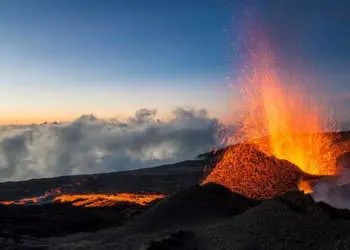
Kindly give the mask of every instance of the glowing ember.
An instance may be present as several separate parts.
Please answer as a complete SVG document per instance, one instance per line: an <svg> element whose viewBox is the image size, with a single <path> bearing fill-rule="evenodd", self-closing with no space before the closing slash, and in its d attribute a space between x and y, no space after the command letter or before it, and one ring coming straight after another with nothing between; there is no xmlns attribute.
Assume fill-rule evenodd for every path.
<svg viewBox="0 0 350 250"><path fill-rule="evenodd" d="M52 200L49 202L60 203L69 203L74 206L85 207L105 207L114 206L119 203L123 203L125 202L138 204L143 206L148 204L155 200L164 198L166 196L163 194L142 194L130 193L108 194L63 194L53 197L52 198L53 194L50 192L46 192L45 195L41 196L11 201L0 201L0 205L21 205L38 204L51 196Z"/></svg>
<svg viewBox="0 0 350 250"><path fill-rule="evenodd" d="M117 204L122 202L126 202L138 204L143 206L148 204L155 200L164 198L166 196L162 194L145 194L123 193L113 195L111 194L67 194L56 197L52 202L66 203L70 203L74 206L93 207L102 207L113 206Z"/></svg>
<svg viewBox="0 0 350 250"><path fill-rule="evenodd" d="M286 160L298 167L303 173L315 176L336 175L338 171L336 163L336 157L343 152L333 144L334 138L324 133L325 130L334 130L329 125L329 118L323 119L324 117L319 104L311 99L310 95L294 84L290 85L283 83L277 72L274 60L263 39L251 50L252 66L250 70L246 71L242 86L243 94L242 113L243 113L241 130L233 134L233 138L242 138L249 143L254 145L268 156L274 156L279 159ZM274 168L273 163L255 161L256 157L249 155L253 151L247 150L243 151L230 148L225 154L205 182L213 181L225 185L233 190L241 189L241 193L254 197L258 188L262 189L266 187L254 186L263 182L253 180L259 174L267 174L261 169ZM251 180L256 184L246 185L240 181L239 182L242 187L238 187L237 180L241 174L245 176L246 168L255 163L257 171L261 173L255 173ZM307 181L300 180L299 185L300 189L308 193L312 191ZM294 178L295 174L284 173L285 164L280 164L278 175L285 174ZM266 198L277 193L270 190L260 190L267 193ZM272 175L268 178L280 178ZM299 182L294 179L294 186ZM260 177L261 180L267 177ZM232 174L232 170L237 172ZM249 182L249 178L244 181ZM287 181L287 186L291 183Z"/></svg>
<svg viewBox="0 0 350 250"><path fill-rule="evenodd" d="M226 151L223 157L203 183L214 182L227 187L234 193L238 193L250 198L257 199L269 199L279 195L281 195L293 189L303 173L295 166L288 161L280 160L273 156L269 156L259 150L256 145L240 144Z"/></svg>
<svg viewBox="0 0 350 250"><path fill-rule="evenodd" d="M314 101L312 101L308 95L300 89L288 89L282 83L272 65L272 60L270 56L262 55L263 62L258 65L254 72L253 79L246 85L246 89L250 94L246 106L247 115L243 122L243 129L241 132L253 143L259 146L259 149L278 158L287 160L299 167L302 171L314 175L334 175L337 171L335 162L336 156L332 138L323 133L326 128L326 122L321 117L319 105ZM267 145L261 141L254 139L268 135L267 140Z"/></svg>
<svg viewBox="0 0 350 250"><path fill-rule="evenodd" d="M313 192L312 188L310 184L310 181L306 180L305 180L301 178L299 181L298 185L298 189L306 194L311 194Z"/></svg>

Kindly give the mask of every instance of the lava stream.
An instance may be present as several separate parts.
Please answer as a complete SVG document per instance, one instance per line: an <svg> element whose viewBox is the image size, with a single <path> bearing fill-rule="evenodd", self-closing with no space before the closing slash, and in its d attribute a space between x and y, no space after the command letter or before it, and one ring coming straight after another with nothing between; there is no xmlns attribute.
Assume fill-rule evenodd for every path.
<svg viewBox="0 0 350 250"><path fill-rule="evenodd" d="M55 195L50 192L46 192L44 195L35 197L28 198L24 198L19 200L7 201L0 201L0 205L31 205L40 204L47 201L49 198L49 202L56 203L68 203L74 206L83 207L109 207L117 205L119 203L132 203L144 206L150 203L155 200L162 199L167 196L163 194L143 194L129 193L107 194L63 194Z"/></svg>
<svg viewBox="0 0 350 250"><path fill-rule="evenodd" d="M69 203L74 206L93 207L102 207L113 206L119 203L125 202L138 204L143 206L148 204L155 200L161 199L166 196L163 194L146 194L124 193L120 193L118 194L65 194L54 198L52 202L63 203Z"/></svg>

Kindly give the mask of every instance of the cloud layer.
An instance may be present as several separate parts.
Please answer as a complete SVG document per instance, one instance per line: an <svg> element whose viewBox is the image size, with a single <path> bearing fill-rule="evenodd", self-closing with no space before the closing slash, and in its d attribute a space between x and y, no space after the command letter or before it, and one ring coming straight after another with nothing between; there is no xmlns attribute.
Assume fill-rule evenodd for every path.
<svg viewBox="0 0 350 250"><path fill-rule="evenodd" d="M174 118L165 122L155 118L156 110L143 109L139 110L125 122L98 119L92 115L84 115L70 123L58 124L47 124L27 126L8 126L0 128L0 181L15 180L75 174L84 174L132 169L188 159L192 159L198 154L217 146L217 132L220 125L216 119L209 118L205 110L183 109L178 108L173 112Z"/></svg>

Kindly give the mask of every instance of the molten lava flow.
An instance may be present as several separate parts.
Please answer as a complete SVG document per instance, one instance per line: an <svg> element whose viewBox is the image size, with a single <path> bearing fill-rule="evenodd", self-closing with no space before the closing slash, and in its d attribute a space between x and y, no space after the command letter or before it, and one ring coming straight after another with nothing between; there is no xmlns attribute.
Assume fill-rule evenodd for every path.
<svg viewBox="0 0 350 250"><path fill-rule="evenodd" d="M162 194L146 194L124 193L114 194L116 195L108 194L66 194L56 197L52 202L65 203L70 203L74 206L93 207L102 207L113 206L119 203L125 202L138 204L143 206L148 204L155 200L164 198L166 196Z"/></svg>
<svg viewBox="0 0 350 250"><path fill-rule="evenodd" d="M294 84L288 84L282 81L282 76L278 75L277 68L266 44L263 40L257 42L251 53L252 65L245 73L242 88L242 110L241 129L230 136L242 138L247 142L254 145L268 156L274 156L282 160L286 160L298 167L303 173L314 176L335 175L339 170L336 165L336 157L341 154L342 150L334 145L334 138L324 133L326 129L333 131L328 122L328 117L324 117L320 106L306 91ZM225 185L233 190L238 188L236 183L230 183L239 178L242 172L251 164L261 165L260 169L268 167L266 163L256 162L241 162L240 158L255 160L254 156L245 157L252 152L248 150L243 151L229 148L205 182L213 181ZM306 181L300 181L299 187L309 193L311 188ZM233 173L229 168L233 168L237 172ZM250 193L245 187L244 193ZM253 189L254 183L248 187ZM284 168L285 164L279 167ZM230 178L232 180L224 180Z"/></svg>
<svg viewBox="0 0 350 250"><path fill-rule="evenodd" d="M56 188L45 192L44 195L34 197L19 199L21 200L4 201L0 201L0 205L24 205L33 204L37 204L46 199L53 196L61 194L61 190L60 188Z"/></svg>
<svg viewBox="0 0 350 250"><path fill-rule="evenodd" d="M163 194L142 194L130 193L108 194L61 194L57 192L55 194L50 191L41 196L29 198L24 198L19 200L9 201L0 201L0 205L22 205L39 204L45 200L51 197L50 202L59 203L69 203L74 206L89 207L103 207L114 206L120 203L125 203L125 202L138 204L143 206L148 204L155 200L164 198L166 196Z"/></svg>

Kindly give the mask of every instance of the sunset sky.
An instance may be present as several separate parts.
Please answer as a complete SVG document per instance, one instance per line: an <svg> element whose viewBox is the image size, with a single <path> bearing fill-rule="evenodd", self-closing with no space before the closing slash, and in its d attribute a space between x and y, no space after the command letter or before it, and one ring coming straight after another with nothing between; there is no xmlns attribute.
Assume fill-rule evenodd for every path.
<svg viewBox="0 0 350 250"><path fill-rule="evenodd" d="M82 114L91 113L103 117L125 117L131 115L139 108L155 108L162 116L178 106L206 108L212 116L220 117L225 115L227 104L232 96L228 87L228 77L237 77L242 63L239 41L245 34L242 18L245 14L254 13L253 18L263 29L274 51L281 61L281 67L287 71L291 69L302 73L327 89L332 96L344 98L345 108L350 98L348 85L350 60L349 4L345 1L310 1L255 1L201 0L187 1L135 0L105 1L91 0L2 0L0 7L0 123L26 123L72 119Z"/></svg>

